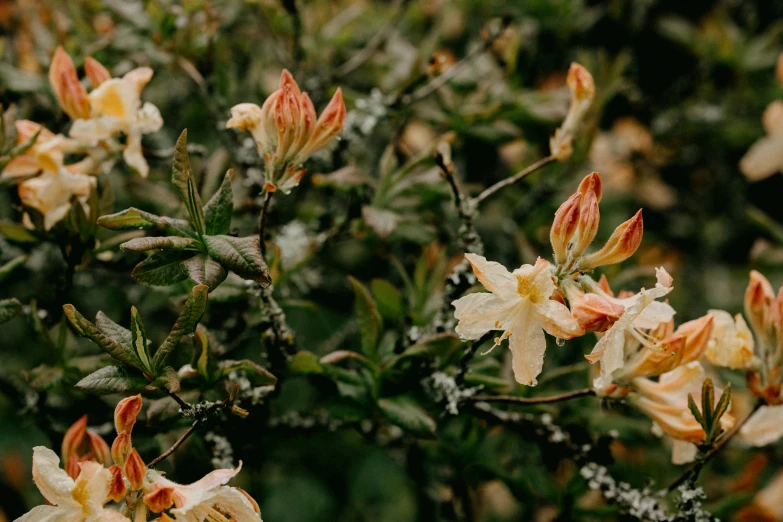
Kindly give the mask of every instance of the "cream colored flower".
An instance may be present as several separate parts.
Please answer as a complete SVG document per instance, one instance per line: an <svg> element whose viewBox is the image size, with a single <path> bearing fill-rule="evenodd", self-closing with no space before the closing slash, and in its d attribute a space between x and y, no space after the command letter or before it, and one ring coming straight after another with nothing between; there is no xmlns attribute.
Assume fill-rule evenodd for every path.
<svg viewBox="0 0 783 522"><path fill-rule="evenodd" d="M521 384L533 386L537 383L536 377L542 370L546 346L545 331L560 339L569 339L584 333L566 306L551 298L556 289L550 263L540 258L535 265L524 265L511 273L499 263L487 261L484 257L474 254L465 254L476 276L490 293L473 293L454 301L455 315L459 322L455 330L462 339L473 340L478 339L491 330L500 330L504 333L495 340L495 346L508 337L513 360L513 368L516 380Z"/></svg>
<svg viewBox="0 0 783 522"><path fill-rule="evenodd" d="M213 471L198 481L189 485L181 485L167 479L159 472L152 470L147 473L147 483L144 488L144 502L154 513L169 509L169 514L178 522L200 522L205 521L260 522L261 518L256 503L239 488L230 487L224 485L241 470L241 462L236 469L222 469Z"/></svg>
<svg viewBox="0 0 783 522"><path fill-rule="evenodd" d="M104 81L88 95L90 106L90 118L74 120L69 135L92 146L97 146L100 142L111 139L121 133L125 135L126 139L123 149L123 157L126 163L144 177L148 175L149 167L142 153L141 144L141 135L155 132L161 128L163 120L156 106L148 102L143 104L140 99L143 88L151 79L153 72L150 68L140 67L129 72L121 78L113 78Z"/></svg>
<svg viewBox="0 0 783 522"><path fill-rule="evenodd" d="M759 447L768 445L779 440L783 435L783 406L768 406L764 405L743 425L740 431L740 437L751 445Z"/></svg>
<svg viewBox="0 0 783 522"><path fill-rule="evenodd" d="M740 161L740 170L750 181L758 181L766 178L777 172L783 172L783 101L775 100L767 107L762 116L762 123L767 135L756 141Z"/></svg>
<svg viewBox="0 0 783 522"><path fill-rule="evenodd" d="M649 348L654 348L654 344L649 341L642 330L655 328L661 323L671 320L675 312L670 305L655 300L668 294L672 289L672 279L664 268L656 268L657 283L654 288L647 290L643 289L637 294L631 297L622 299L607 297L625 308L625 312L606 332L596 344L591 354L585 356L591 363L601 362L600 376L594 381L594 388L601 389L612 383L612 373L622 367L624 362L624 350L626 335L630 335Z"/></svg>
<svg viewBox="0 0 783 522"><path fill-rule="evenodd" d="M60 459L52 450L39 446L34 448L33 463L33 478L44 498L53 505L37 507L16 520L16 522L131 522L127 518L112 510L103 508L107 502L110 489L111 473L99 463L90 461L81 463L81 470L75 481L64 470L59 467Z"/></svg>
<svg viewBox="0 0 783 522"><path fill-rule="evenodd" d="M751 332L741 314L737 314L734 318L727 312L722 310L710 310L710 314L714 317L714 328L712 336L705 353L708 360L713 364L734 369L744 369L749 367L754 358L754 340Z"/></svg>

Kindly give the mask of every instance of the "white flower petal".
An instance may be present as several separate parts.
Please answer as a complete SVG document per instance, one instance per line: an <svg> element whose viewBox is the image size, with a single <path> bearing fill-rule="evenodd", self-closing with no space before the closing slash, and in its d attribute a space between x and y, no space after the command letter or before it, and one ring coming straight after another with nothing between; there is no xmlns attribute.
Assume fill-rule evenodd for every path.
<svg viewBox="0 0 783 522"><path fill-rule="evenodd" d="M679 465L686 464L694 461L698 452L698 448L695 444L685 441L676 439L672 439L672 464Z"/></svg>
<svg viewBox="0 0 783 522"><path fill-rule="evenodd" d="M536 378L542 371L546 346L546 341L542 327L536 320L532 307L526 303L515 318L511 326L511 335L508 342L512 353L512 364L515 378L521 385L534 386L538 383Z"/></svg>
<svg viewBox="0 0 783 522"><path fill-rule="evenodd" d="M783 434L783 406L762 406L744 425L740 431L741 438L753 446L761 447L772 443L780 439Z"/></svg>
<svg viewBox="0 0 783 522"><path fill-rule="evenodd" d="M96 146L101 141L109 139L126 128L126 124L121 119L110 116L103 116L89 119L81 119L74 121L69 131L69 136L92 146Z"/></svg>
<svg viewBox="0 0 783 522"><path fill-rule="evenodd" d="M34 508L24 515L16 519L14 522L82 522L84 517L77 511L71 511L55 506L39 506Z"/></svg>
<svg viewBox="0 0 783 522"><path fill-rule="evenodd" d="M512 293L516 291L517 280L504 266L496 262L488 261L482 256L476 254L468 253L464 255L471 265L475 274L484 287L491 292L502 294Z"/></svg>
<svg viewBox="0 0 783 522"><path fill-rule="evenodd" d="M163 126L163 120L158 108L154 105L146 101L138 112L136 117L136 121L133 125L135 131L144 134L152 133L158 131Z"/></svg>
<svg viewBox="0 0 783 522"><path fill-rule="evenodd" d="M103 511L104 504L106 504L112 478L112 474L102 464L92 461L81 462L81 471L75 482L74 490L71 496L80 503L86 520L95 520Z"/></svg>
<svg viewBox="0 0 783 522"><path fill-rule="evenodd" d="M454 317L459 321L455 331L464 340L475 340L492 330L507 330L512 321L511 314L521 302L519 298L508 300L504 300L492 293L473 293L462 297L451 304L455 307Z"/></svg>
<svg viewBox="0 0 783 522"><path fill-rule="evenodd" d="M538 319L546 332L558 338L565 339L569 339L584 334L584 330L579 325L567 307L560 302L549 299L544 303L535 305L535 309L538 315Z"/></svg>
<svg viewBox="0 0 783 522"><path fill-rule="evenodd" d="M79 505L73 498L71 494L76 482L60 467L60 459L55 452L48 448L41 446L35 446L33 452L33 480L45 499L52 504L65 508L80 509Z"/></svg>
<svg viewBox="0 0 783 522"><path fill-rule="evenodd" d="M104 509L95 520L94 522L130 522L130 519L116 511L109 509Z"/></svg>
<svg viewBox="0 0 783 522"><path fill-rule="evenodd" d="M783 134L772 134L761 138L755 142L741 160L739 165L740 169L747 179L751 181L758 181L766 178L779 171L783 170Z"/></svg>
<svg viewBox="0 0 783 522"><path fill-rule="evenodd" d="M128 135L126 145L123 151L123 158L128 165L139 173L142 177L146 178L149 171L149 167L143 155L141 145L141 135L135 132Z"/></svg>

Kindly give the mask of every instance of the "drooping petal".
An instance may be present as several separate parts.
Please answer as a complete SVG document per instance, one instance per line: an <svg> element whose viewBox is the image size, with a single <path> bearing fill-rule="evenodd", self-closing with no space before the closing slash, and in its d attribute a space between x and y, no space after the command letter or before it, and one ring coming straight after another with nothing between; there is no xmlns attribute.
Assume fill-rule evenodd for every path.
<svg viewBox="0 0 783 522"><path fill-rule="evenodd" d="M684 440L673 439L672 450L672 464L679 465L686 464L694 461L698 453L698 449L696 445L690 442L682 441Z"/></svg>
<svg viewBox="0 0 783 522"><path fill-rule="evenodd" d="M42 446L36 446L33 450L33 464L32 468L33 480L43 496L48 502L63 508L80 509L79 505L70 494L75 486L74 480L60 467L60 459L54 451Z"/></svg>
<svg viewBox="0 0 783 522"><path fill-rule="evenodd" d="M762 406L744 425L740 431L741 438L750 444L759 447L767 445L777 441L783 436L783 406Z"/></svg>
<svg viewBox="0 0 783 522"><path fill-rule="evenodd" d="M523 385L534 386L538 383L536 377L542 372L546 345L546 341L541 324L537 321L532 307L526 303L515 317L510 330L509 344L512 354L512 365L516 381Z"/></svg>
<svg viewBox="0 0 783 522"><path fill-rule="evenodd" d="M482 256L468 252L465 257L471 265L475 275L485 288L491 292L498 294L504 294L515 291L517 283L516 278L504 266L497 262L489 261Z"/></svg>
<svg viewBox="0 0 783 522"><path fill-rule="evenodd" d="M555 337L562 339L570 339L584 334L585 332L579 325L569 309L563 304L554 300L548 299L546 302L534 305L539 320L545 331Z"/></svg>
<svg viewBox="0 0 783 522"><path fill-rule="evenodd" d="M142 148L141 135L136 132L128 134L125 147L123 151L123 158L126 163L140 174L144 178L148 177L149 169L148 164L142 153Z"/></svg>
<svg viewBox="0 0 783 522"><path fill-rule="evenodd" d="M455 307L454 317L459 321L455 331L462 339L471 340L478 339L491 330L507 330L512 322L512 313L515 307L519 306L521 299L504 300L494 294L488 293L474 293L462 297L451 304Z"/></svg>

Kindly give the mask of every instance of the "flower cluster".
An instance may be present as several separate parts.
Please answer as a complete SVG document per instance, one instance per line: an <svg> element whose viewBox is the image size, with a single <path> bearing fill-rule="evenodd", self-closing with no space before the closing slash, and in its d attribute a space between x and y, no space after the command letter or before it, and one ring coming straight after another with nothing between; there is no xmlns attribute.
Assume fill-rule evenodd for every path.
<svg viewBox="0 0 783 522"><path fill-rule="evenodd" d="M65 522L115 522L146 521L150 515L162 522L212 521L261 522L258 504L242 489L224 485L241 470L241 461L237 469L217 469L191 485L180 485L166 478L163 473L148 467L132 444L131 434L142 407L142 397L138 395L121 400L115 408L114 421L117 435L110 450L102 438L86 430L87 418L83 417L69 429L63 441L62 455L66 470L60 469L60 458L50 449L39 446L33 449L33 478L45 499L52 505L36 507L16 522L60 521ZM82 447L86 444L90 451L84 453ZM114 507L104 507L111 502Z"/></svg>

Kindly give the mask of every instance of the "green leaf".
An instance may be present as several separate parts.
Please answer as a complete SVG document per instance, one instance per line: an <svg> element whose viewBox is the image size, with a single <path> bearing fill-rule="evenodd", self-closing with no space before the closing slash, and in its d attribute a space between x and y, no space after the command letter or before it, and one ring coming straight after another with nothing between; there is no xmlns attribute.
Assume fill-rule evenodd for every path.
<svg viewBox="0 0 783 522"><path fill-rule="evenodd" d="M418 437L434 437L436 427L436 423L428 413L411 399L405 396L399 396L395 397L379 399L378 404L379 408L389 421Z"/></svg>
<svg viewBox="0 0 783 522"><path fill-rule="evenodd" d="M195 238L199 237L186 220L158 216L132 207L123 211L113 214L102 216L97 221L99 225L112 230L126 230L155 227L169 234Z"/></svg>
<svg viewBox="0 0 783 522"><path fill-rule="evenodd" d="M2 281L8 277L12 272L25 263L28 258L26 255L22 255L15 258L0 266L0 281Z"/></svg>
<svg viewBox="0 0 783 522"><path fill-rule="evenodd" d="M211 356L209 338L206 331L202 328L197 329L194 336L194 365L199 374L205 381L210 382L213 372L214 361Z"/></svg>
<svg viewBox="0 0 783 522"><path fill-rule="evenodd" d="M191 280L198 284L206 285L211 291L218 287L226 278L228 274L227 270L217 261L205 254L200 254L182 262L183 267L186 269Z"/></svg>
<svg viewBox="0 0 783 522"><path fill-rule="evenodd" d="M115 341L132 350L133 344L131 331L119 325L112 320L101 311L99 311L96 316L96 326L105 334Z"/></svg>
<svg viewBox="0 0 783 522"><path fill-rule="evenodd" d="M203 314L206 308L208 296L208 288L204 285L197 285L192 289L183 309L173 327L170 333L154 355L152 364L154 368L161 368L168 354L177 347L182 337L194 333Z"/></svg>
<svg viewBox="0 0 783 522"><path fill-rule="evenodd" d="M141 362L137 356L131 349L116 341L98 328L81 314L71 304L65 304L63 308L65 315L78 334L91 340L117 360L141 370L144 370Z"/></svg>
<svg viewBox="0 0 783 522"><path fill-rule="evenodd" d="M187 129L184 129L177 141L175 148L173 161L172 182L177 189L187 209L191 219L191 223L196 231L200 234L204 234L206 230L205 220L201 201L192 172L187 151Z"/></svg>
<svg viewBox="0 0 783 522"><path fill-rule="evenodd" d="M355 295L354 307L359 325L362 349L367 356L372 360L377 360L377 346L382 327L382 319L375 302L367 289L356 279L351 276L347 276L353 288Z"/></svg>
<svg viewBox="0 0 783 522"><path fill-rule="evenodd" d="M227 269L232 271L244 279L256 281L265 287L271 285L271 280L268 268L261 255L259 239L256 235L242 238L223 235L217 236L204 236L203 240L211 257L218 261Z"/></svg>
<svg viewBox="0 0 783 522"><path fill-rule="evenodd" d="M139 313L135 306L131 306L131 324L132 346L137 356L146 370L152 372L152 368L150 364L150 360L147 345L147 338L143 323Z"/></svg>
<svg viewBox="0 0 783 522"><path fill-rule="evenodd" d="M167 390L171 393L175 393L179 392L181 388L179 379L176 370L170 366L166 366L161 371L152 384L158 388L163 388Z"/></svg>
<svg viewBox="0 0 783 522"><path fill-rule="evenodd" d="M320 363L325 365L334 364L348 360L354 360L373 371L377 371L377 366L371 361L361 354L354 351L346 350L336 350L321 357Z"/></svg>
<svg viewBox="0 0 783 522"><path fill-rule="evenodd" d="M386 280L378 279L374 279L371 283L371 289L377 303L379 311L384 318L393 319L401 318L405 315L405 311L402 294L399 290Z"/></svg>
<svg viewBox="0 0 783 522"><path fill-rule="evenodd" d="M123 368L115 366L109 366L100 369L88 375L79 381L75 386L80 389L87 392L99 395L118 393L139 389L144 387L149 383L143 378L136 375L132 375Z"/></svg>
<svg viewBox="0 0 783 522"><path fill-rule="evenodd" d="M188 274L181 262L193 255L189 252L165 251L158 251L149 256L148 258L137 264L131 274L134 279L141 283L156 286L168 286L183 281L188 278Z"/></svg>
<svg viewBox="0 0 783 522"><path fill-rule="evenodd" d="M21 302L15 298L6 299L0 300L0 324L7 322L19 315L23 309Z"/></svg>
<svg viewBox="0 0 783 522"><path fill-rule="evenodd" d="M688 393L688 406L692 414L699 424L704 428L705 424L705 421L694 400L692 394Z"/></svg>
<svg viewBox="0 0 783 522"><path fill-rule="evenodd" d="M10 241L21 243L26 243L37 242L38 238L20 224L7 221L0 221L0 234Z"/></svg>
<svg viewBox="0 0 783 522"><path fill-rule="evenodd" d="M48 390L55 386L62 381L65 371L60 367L45 365L40 365L29 372L27 377L30 385L37 390Z"/></svg>
<svg viewBox="0 0 783 522"><path fill-rule="evenodd" d="M125 251L140 252L156 249L181 251L191 246L199 244L194 239L174 236L168 237L149 237L135 238L120 245L120 248Z"/></svg>
<svg viewBox="0 0 783 522"><path fill-rule="evenodd" d="M233 169L230 169L226 174L222 183L218 190L203 207L203 210L207 235L217 235L228 234L232 218L233 208L233 196L231 183L234 175Z"/></svg>
<svg viewBox="0 0 783 522"><path fill-rule="evenodd" d="M304 350L295 354L288 363L288 369L291 373L300 375L317 374L321 374L325 372L317 356L311 352Z"/></svg>
<svg viewBox="0 0 783 522"><path fill-rule="evenodd" d="M277 383L277 377L263 367L253 361L245 359L238 361L225 361L221 372L224 376L234 371L240 370L244 371L246 375L254 386L262 386L273 385Z"/></svg>

